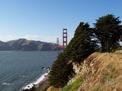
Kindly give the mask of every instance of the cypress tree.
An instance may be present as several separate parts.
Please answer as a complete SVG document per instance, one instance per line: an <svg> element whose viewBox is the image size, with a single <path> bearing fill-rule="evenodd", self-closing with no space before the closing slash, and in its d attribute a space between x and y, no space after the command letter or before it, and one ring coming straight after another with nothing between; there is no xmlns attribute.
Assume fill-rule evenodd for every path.
<svg viewBox="0 0 122 91"><path fill-rule="evenodd" d="M80 62L82 61L88 56L95 51L96 46L97 48L96 42L91 39L94 37L92 29L89 27L89 24L81 22L77 28L73 39L71 41L67 47L65 51L68 55L70 60L72 60L74 62Z"/></svg>
<svg viewBox="0 0 122 91"><path fill-rule="evenodd" d="M101 18L97 19L97 21L95 25L96 30L95 32L97 36L97 37L100 41L101 42L101 46L102 52L107 52L105 51L109 52L116 48L117 48L118 44L119 45L118 41L120 40L122 29L121 20L120 22L119 17L115 17L114 15L110 14L108 14L108 15L100 17Z"/></svg>

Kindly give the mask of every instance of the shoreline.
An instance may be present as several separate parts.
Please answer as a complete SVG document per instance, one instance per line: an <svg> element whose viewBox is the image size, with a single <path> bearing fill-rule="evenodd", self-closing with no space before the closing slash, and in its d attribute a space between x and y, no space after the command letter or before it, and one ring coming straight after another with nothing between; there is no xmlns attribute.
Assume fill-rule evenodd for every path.
<svg viewBox="0 0 122 91"><path fill-rule="evenodd" d="M23 87L22 87L20 91L33 91L38 88L39 88L41 84L42 84L46 81L48 80L48 76L49 72L42 74L37 80Z"/></svg>

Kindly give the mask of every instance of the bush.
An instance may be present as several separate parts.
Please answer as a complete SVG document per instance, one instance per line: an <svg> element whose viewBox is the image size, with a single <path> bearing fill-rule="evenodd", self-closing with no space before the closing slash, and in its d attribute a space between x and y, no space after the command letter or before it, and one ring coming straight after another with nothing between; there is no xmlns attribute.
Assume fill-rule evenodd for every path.
<svg viewBox="0 0 122 91"><path fill-rule="evenodd" d="M64 54L62 54L64 53L60 54L58 58L54 63L52 67L51 71L49 75L50 84L54 86L54 87L58 87L58 88L62 87L68 82L69 78L71 75L73 71L72 69L72 65L73 64L69 63L68 62L65 58Z"/></svg>
<svg viewBox="0 0 122 91"><path fill-rule="evenodd" d="M77 91L79 87L80 87L83 82L83 79L81 78L77 78L79 79L76 79L73 83L68 85L63 88L62 87L62 91Z"/></svg>

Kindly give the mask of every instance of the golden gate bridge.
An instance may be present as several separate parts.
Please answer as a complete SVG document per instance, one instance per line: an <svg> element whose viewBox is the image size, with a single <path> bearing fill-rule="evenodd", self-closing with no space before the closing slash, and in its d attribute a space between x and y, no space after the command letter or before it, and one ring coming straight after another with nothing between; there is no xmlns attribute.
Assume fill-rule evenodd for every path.
<svg viewBox="0 0 122 91"><path fill-rule="evenodd" d="M57 38L57 42L58 48L62 48L62 49L66 48L66 47L68 43L68 35L67 28L63 28L62 39L62 44L60 46L59 38Z"/></svg>

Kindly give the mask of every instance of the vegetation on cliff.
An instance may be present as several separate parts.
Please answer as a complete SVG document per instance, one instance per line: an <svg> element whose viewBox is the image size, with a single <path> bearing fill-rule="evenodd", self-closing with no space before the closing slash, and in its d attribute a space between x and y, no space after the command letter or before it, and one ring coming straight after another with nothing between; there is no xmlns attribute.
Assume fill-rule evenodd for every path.
<svg viewBox="0 0 122 91"><path fill-rule="evenodd" d="M92 36L92 32L90 30L89 25L87 25L89 24L81 22L83 23L80 23L76 30L74 37L66 48L62 54L60 54L56 61L54 63L51 70L49 78L50 78L51 85L55 86L56 87L63 87L68 81L71 77L73 73L72 66L72 61L75 62L80 62L84 60L84 58L88 57L89 55L95 51L95 46L96 46L94 42L92 41L90 37Z"/></svg>
<svg viewBox="0 0 122 91"><path fill-rule="evenodd" d="M74 67L74 71L76 71L76 74L74 78L71 78L74 80L71 82L62 89L61 91L122 91L122 49L120 53L120 51L116 53L99 53L97 52L92 54L87 58L83 61L85 62L79 65L79 66L75 64L76 65L73 65L77 67ZM79 69L78 73L76 70L78 70Z"/></svg>
<svg viewBox="0 0 122 91"><path fill-rule="evenodd" d="M85 23L81 22L77 28L75 32L74 36L67 47L65 48L64 52L60 54L56 61L54 63L51 69L51 71L49 75L50 84L55 87L59 87L60 88L64 87L67 83L73 76L74 74L73 67L72 63L77 63L79 64L84 62L84 58L85 59L91 54L96 51L107 52L115 51L119 46L120 36L122 36L122 25L119 23L121 22L118 17L113 16L115 15L108 14L110 15L103 16L99 18L95 24L95 27L91 28L88 23ZM73 91L71 90L70 90L68 91Z"/></svg>

